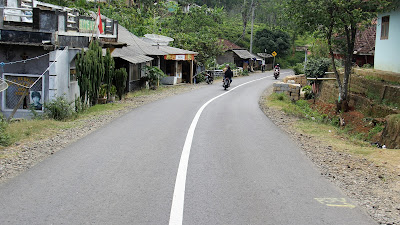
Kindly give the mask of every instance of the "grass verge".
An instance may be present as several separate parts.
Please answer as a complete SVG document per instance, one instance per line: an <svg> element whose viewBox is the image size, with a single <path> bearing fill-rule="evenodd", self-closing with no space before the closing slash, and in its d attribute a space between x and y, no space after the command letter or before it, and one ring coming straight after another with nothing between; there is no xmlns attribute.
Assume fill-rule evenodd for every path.
<svg viewBox="0 0 400 225"><path fill-rule="evenodd" d="M102 104L98 104L89 108L83 112L78 114L71 119L64 121L58 121L51 119L43 119L23 120L7 124L0 135L7 136L8 139L7 144L2 145L0 144L0 158L6 158L6 154L2 153L7 147L16 143L27 143L36 140L47 138L52 136L67 129L74 128L82 126L87 118L110 114L114 112L132 107L132 99L154 95L158 95L171 88L179 92L182 86L165 87L161 86L155 90L144 89L129 93L125 97L125 101L118 101L114 103Z"/></svg>
<svg viewBox="0 0 400 225"><path fill-rule="evenodd" d="M307 134L332 147L333 150L349 153L349 154L363 157L379 165L384 166L390 170L400 174L400 150L392 149L380 149L373 146L369 143L359 138L357 134L349 134L346 128L339 128L336 120L328 118L324 115L322 115L306 106L304 102L298 101L295 104L288 99L285 94L271 94L264 103L268 107L283 111L286 114L300 118L300 120L292 126L298 133Z"/></svg>

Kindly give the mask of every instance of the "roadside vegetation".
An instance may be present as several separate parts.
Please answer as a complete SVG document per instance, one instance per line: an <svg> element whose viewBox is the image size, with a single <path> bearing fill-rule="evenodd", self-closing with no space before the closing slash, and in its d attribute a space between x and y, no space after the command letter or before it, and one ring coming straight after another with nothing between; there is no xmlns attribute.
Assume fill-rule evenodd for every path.
<svg viewBox="0 0 400 225"><path fill-rule="evenodd" d="M400 160L400 151L395 149L385 149L384 151L373 143L374 136L383 131L383 124L377 124L366 132L360 132L350 124L346 124L346 126L341 126L340 123L339 115L332 114L330 115L313 108L313 100L301 100L293 102L288 98L286 94L278 94L274 93L262 102L266 107L282 111L288 116L291 116L300 119L295 123L291 124L297 133L311 135L326 145L332 146L333 150L342 152L346 152L360 157L364 157L373 162L375 162L390 169L390 171L400 173L400 169L397 164ZM392 123L400 124L400 115L393 115Z"/></svg>

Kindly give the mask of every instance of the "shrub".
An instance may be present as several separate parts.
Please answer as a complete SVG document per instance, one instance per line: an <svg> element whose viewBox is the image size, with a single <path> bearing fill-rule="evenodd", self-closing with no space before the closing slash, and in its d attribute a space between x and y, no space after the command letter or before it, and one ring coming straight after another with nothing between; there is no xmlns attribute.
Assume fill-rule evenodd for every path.
<svg viewBox="0 0 400 225"><path fill-rule="evenodd" d="M205 76L203 72L200 73L195 76L195 79L196 83L200 83L204 81L205 81Z"/></svg>
<svg viewBox="0 0 400 225"><path fill-rule="evenodd" d="M370 64L365 64L361 67L364 68L369 69L374 67Z"/></svg>
<svg viewBox="0 0 400 225"><path fill-rule="evenodd" d="M272 100L275 100L288 102L289 100L288 96L284 93L273 93L271 96Z"/></svg>
<svg viewBox="0 0 400 225"><path fill-rule="evenodd" d="M81 113L85 111L88 107L88 105L84 103L83 102L81 98L79 97L75 99L75 112L77 113Z"/></svg>
<svg viewBox="0 0 400 225"><path fill-rule="evenodd" d="M117 95L118 95L121 100L122 98L122 97L125 93L126 84L127 78L128 76L125 68L120 68L115 71L115 77L116 83Z"/></svg>
<svg viewBox="0 0 400 225"><path fill-rule="evenodd" d="M5 132L8 125L5 118L4 118L3 114L0 114L0 145L3 146L9 146L11 143L11 138L9 134Z"/></svg>
<svg viewBox="0 0 400 225"><path fill-rule="evenodd" d="M368 137L367 135L368 140L370 140L377 134L383 131L384 127L383 125L379 124L376 125L376 126L369 130Z"/></svg>
<svg viewBox="0 0 400 225"><path fill-rule="evenodd" d="M162 70L157 67L153 66L146 66L144 69L145 73L148 78L148 80L149 84L152 89L156 89L158 83L160 79L166 76Z"/></svg>
<svg viewBox="0 0 400 225"><path fill-rule="evenodd" d="M304 64L302 63L297 63L293 68L295 75L304 74Z"/></svg>
<svg viewBox="0 0 400 225"><path fill-rule="evenodd" d="M305 73L307 77L319 78L324 76L325 74L325 72L327 72L331 61L328 59L324 58L321 58L317 59L312 59L308 60L306 66Z"/></svg>
<svg viewBox="0 0 400 225"><path fill-rule="evenodd" d="M229 62L231 63L225 63L218 66L218 70L219 68L221 70L225 68L227 64L230 66L231 70L236 69L237 69L237 67L235 63Z"/></svg>
<svg viewBox="0 0 400 225"><path fill-rule="evenodd" d="M54 100L47 103L45 103L44 112L45 116L49 118L57 120L62 121L66 120L70 118L74 115L74 110L72 107L72 103L67 101L67 99L63 96L59 96Z"/></svg>
<svg viewBox="0 0 400 225"><path fill-rule="evenodd" d="M314 93L312 91L312 87L309 85L305 86L301 89L305 92L305 99L312 99L314 97Z"/></svg>
<svg viewBox="0 0 400 225"><path fill-rule="evenodd" d="M249 74L248 70L243 70L243 72L242 70L240 75L244 76L248 76Z"/></svg>

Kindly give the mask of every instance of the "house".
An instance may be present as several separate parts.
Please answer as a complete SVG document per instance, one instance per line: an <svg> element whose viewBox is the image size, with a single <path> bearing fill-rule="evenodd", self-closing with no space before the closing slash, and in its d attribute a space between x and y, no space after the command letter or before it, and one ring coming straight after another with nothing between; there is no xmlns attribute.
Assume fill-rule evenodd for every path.
<svg viewBox="0 0 400 225"><path fill-rule="evenodd" d="M263 59L251 53L245 49L240 47L233 43L227 40L221 40L221 42L220 42L223 47L224 53L223 55L217 57L217 63L220 64L231 63L233 62L236 66L241 67L245 70L253 70L261 65Z"/></svg>
<svg viewBox="0 0 400 225"><path fill-rule="evenodd" d="M375 44L376 28L376 20L373 20L370 25L363 28L357 29L354 44L354 49L352 59L353 63L360 67L364 66L365 64L374 65ZM334 55L335 59L341 60L345 59L343 53L334 50ZM336 39L344 39L344 36L337 36Z"/></svg>
<svg viewBox="0 0 400 225"><path fill-rule="evenodd" d="M380 70L393 72L400 73L399 53L400 51L400 8L391 12L383 13L379 14L378 17L376 29L375 57L374 60L374 68Z"/></svg>
<svg viewBox="0 0 400 225"><path fill-rule="evenodd" d="M359 30L356 35L354 50L353 55L353 59L357 65L361 67L365 64L374 65L375 42L376 36L376 20L374 20L371 25L367 27L363 30Z"/></svg>
<svg viewBox="0 0 400 225"><path fill-rule="evenodd" d="M193 81L195 57L199 53L192 51L168 46L169 42L173 41L173 39L165 36L154 34L146 34L143 40L160 50L164 52L164 57L160 61L159 68L168 76L162 80L162 83L167 84L188 83L192 83Z"/></svg>
<svg viewBox="0 0 400 225"><path fill-rule="evenodd" d="M184 83L193 83L194 67L194 63L195 57L199 53L192 51L186 50L168 46L159 46L160 50L164 51L166 54L162 60L161 59L160 69L166 73L168 77L164 79L164 83L165 82L169 84Z"/></svg>
<svg viewBox="0 0 400 225"><path fill-rule="evenodd" d="M118 25L118 41L127 44L127 46L119 49L115 49L112 53L113 58L114 57L116 68L125 68L128 74L127 91L132 91L141 87L140 79L145 76L144 70L145 66L159 66L162 58L164 58L165 52L150 44L144 41L127 30L127 29L120 25Z"/></svg>
<svg viewBox="0 0 400 225"><path fill-rule="evenodd" d="M221 46L222 44L222 49L224 53L224 54L217 57L217 63L221 65L222 64L233 62L234 62L234 52L231 50L236 49L244 49L239 46L228 40L222 39L221 38L219 42Z"/></svg>
<svg viewBox="0 0 400 225"><path fill-rule="evenodd" d="M262 61L263 60L259 57L251 53L244 49L232 49L234 50L230 50L234 53L233 56L235 65L236 65L243 68L243 70L247 70L252 71L256 68L259 67Z"/></svg>
<svg viewBox="0 0 400 225"><path fill-rule="evenodd" d="M146 66L156 66L169 76L161 80L163 84L174 84L186 82L191 83L193 79L193 67L195 56L199 53L195 52L168 46L169 42L174 40L171 38L154 34L146 34L144 38L140 38L130 32L125 28L119 25L118 28L118 41L121 42L127 43L127 46L121 49L117 49L111 53L115 60L117 68L123 67L127 69L128 75L128 80L127 91L133 91L141 86L140 79L145 76L143 68Z"/></svg>
<svg viewBox="0 0 400 225"><path fill-rule="evenodd" d="M88 16L83 16L73 9L36 1L26 0L9 0L0 2L0 7L4 9L0 11L0 64L2 71L0 78L8 83L8 88L0 94L1 111L7 118L14 113L14 117L31 117L30 107L33 103L38 113L43 113L43 103L54 99L59 96L65 96L68 101L73 101L79 97L79 88L75 72L75 58L82 48L87 48L94 35L96 12ZM105 32L98 37L100 43L103 47L118 48L125 44L117 42L117 21L102 17L102 21Z"/></svg>

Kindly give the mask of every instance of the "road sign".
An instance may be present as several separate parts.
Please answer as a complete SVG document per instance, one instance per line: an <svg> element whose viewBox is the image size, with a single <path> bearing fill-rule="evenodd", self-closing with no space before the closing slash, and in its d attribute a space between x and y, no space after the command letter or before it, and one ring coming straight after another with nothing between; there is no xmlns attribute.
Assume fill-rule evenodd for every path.
<svg viewBox="0 0 400 225"><path fill-rule="evenodd" d="M278 54L274 51L272 54L273 57L274 55L274 57Z"/></svg>

